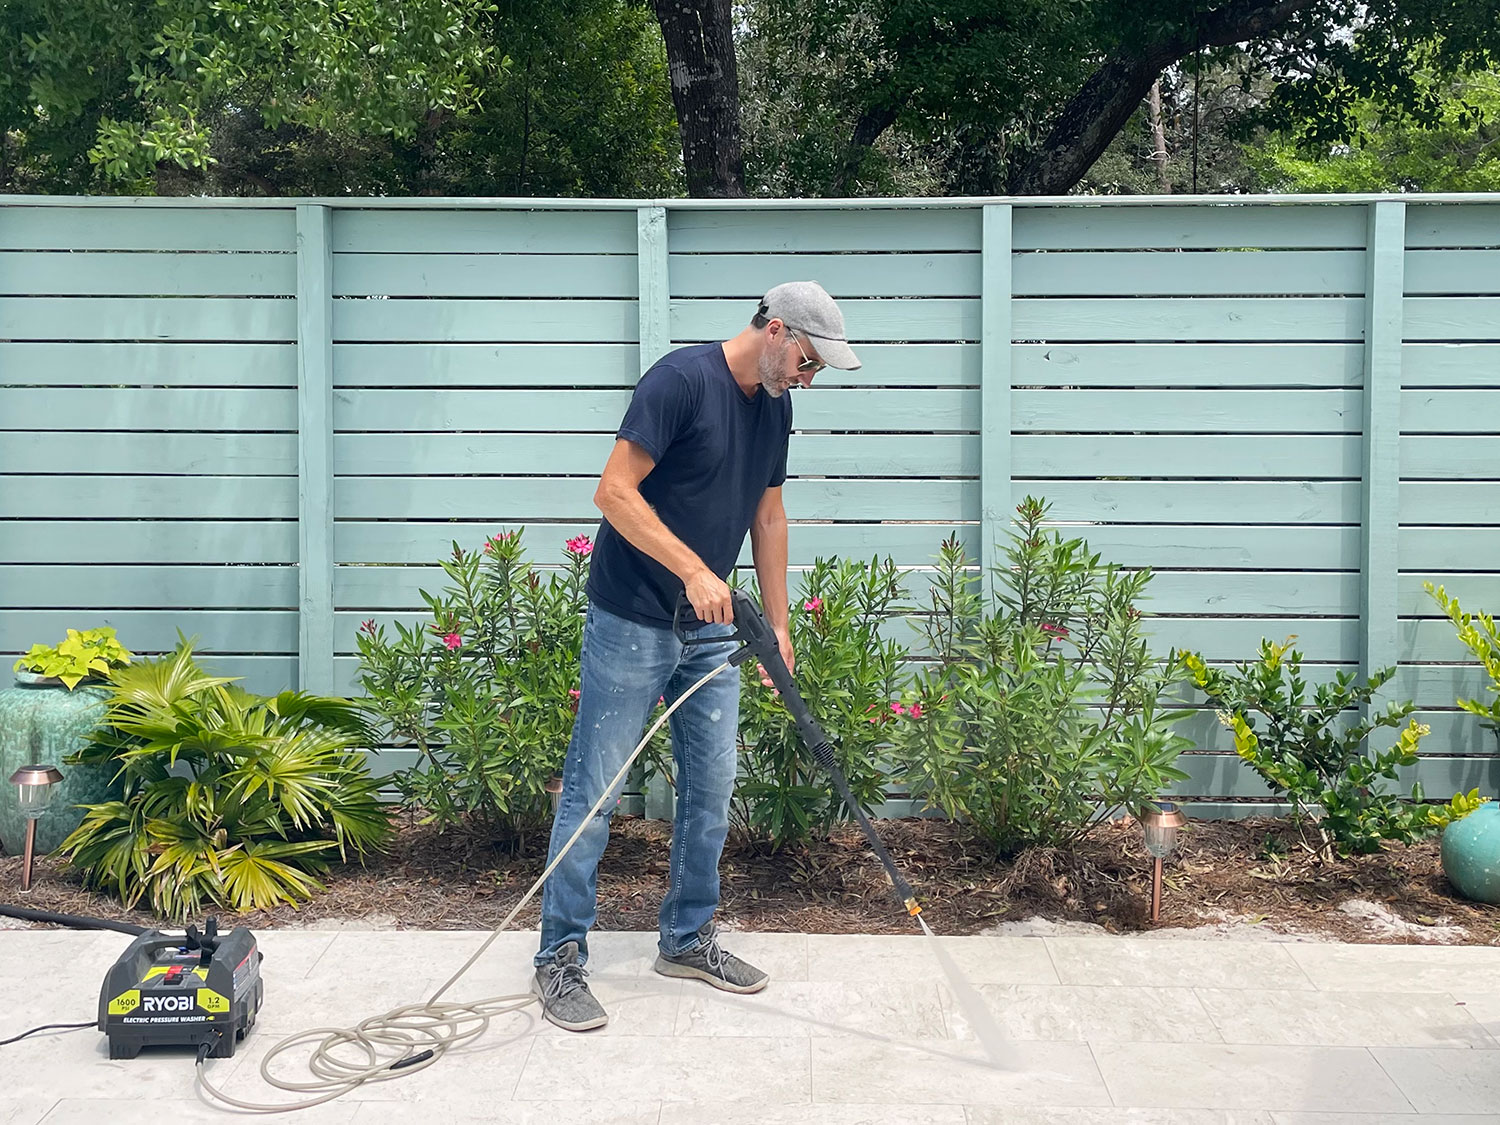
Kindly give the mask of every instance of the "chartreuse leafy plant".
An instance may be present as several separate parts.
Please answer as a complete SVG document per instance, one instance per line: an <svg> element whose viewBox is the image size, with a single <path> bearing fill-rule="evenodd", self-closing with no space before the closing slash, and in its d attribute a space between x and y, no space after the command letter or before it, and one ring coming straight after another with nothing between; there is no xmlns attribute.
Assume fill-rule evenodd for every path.
<svg viewBox="0 0 1500 1125"><path fill-rule="evenodd" d="M1449 596L1443 586L1427 582L1423 586L1442 609L1457 630L1458 637L1470 650L1489 676L1490 682L1487 689L1493 697L1488 703L1475 699L1460 699L1456 702L1464 710L1480 717L1500 743L1500 638L1493 617L1481 612L1472 614L1463 611L1457 598Z"/></svg>
<svg viewBox="0 0 1500 1125"><path fill-rule="evenodd" d="M881 747L886 740L887 722L898 707L906 650L883 631L905 594L900 574L891 559L866 562L820 558L802 577L789 614L796 667L793 672L800 692L829 736L852 793L866 813L883 801L889 773ZM743 665L740 716L741 772L731 810L732 824L752 843L775 850L822 835L850 814L803 743L791 716L777 694L762 685L753 660Z"/></svg>
<svg viewBox="0 0 1500 1125"><path fill-rule="evenodd" d="M129 666L133 654L119 643L113 627L102 627L82 632L68 628L66 639L56 646L35 645L14 663L14 671L29 671L57 678L70 690L89 677L107 678L114 669Z"/></svg>
<svg viewBox="0 0 1500 1125"><path fill-rule="evenodd" d="M89 806L82 822L60 848L90 887L108 891L132 907L143 901L160 916L179 921L199 913L205 904L241 911L299 904L323 886L318 879L333 858L363 857L384 845L392 832L387 810L367 769L365 751L374 741L358 707L349 700L288 691L272 697L253 695L199 668L189 642L181 642L172 654L115 671L106 716L92 743L67 761L117 766L124 780L123 799Z"/></svg>
<svg viewBox="0 0 1500 1125"><path fill-rule="evenodd" d="M987 597L982 578L956 538L944 541L930 588L930 601L919 621L932 663L919 673L888 732L895 756L906 764L909 788L1009 856L1030 845L1067 846L1119 810L1135 811L1173 781L1187 777L1173 763L1191 741L1170 729L1185 712L1165 709L1169 687L1182 676L1176 659L1156 660L1149 651L1139 602L1151 580L1149 571L1128 573L1102 560L1084 541L1044 529L1049 506L1030 496L1017 508L1016 523Z"/></svg>
<svg viewBox="0 0 1500 1125"><path fill-rule="evenodd" d="M1310 698L1301 671L1302 655L1289 640L1281 645L1263 639L1257 662L1236 665L1231 672L1209 665L1196 653L1183 657L1193 680L1233 734L1236 752L1279 794L1291 801L1299 828L1315 822L1318 852L1324 856L1377 853L1383 840L1409 842L1436 832L1482 803L1476 790L1454 796L1446 805L1426 805L1420 782L1404 798L1385 785L1398 779L1398 768L1417 764L1420 740L1430 729L1408 718L1415 709L1413 702L1375 704L1375 696L1394 674L1394 668L1377 669L1364 684L1352 673L1339 671L1333 682L1318 685ZM1381 728L1398 731L1394 745L1373 751L1365 744ZM1355 709L1362 709L1366 717L1353 717Z"/></svg>

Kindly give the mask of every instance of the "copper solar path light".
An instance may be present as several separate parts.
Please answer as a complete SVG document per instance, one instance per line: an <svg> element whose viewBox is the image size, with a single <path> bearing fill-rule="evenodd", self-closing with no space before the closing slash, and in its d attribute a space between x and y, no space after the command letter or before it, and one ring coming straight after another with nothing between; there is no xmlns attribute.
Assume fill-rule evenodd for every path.
<svg viewBox="0 0 1500 1125"><path fill-rule="evenodd" d="M21 888L23 892L29 891L31 882L36 821L45 811L51 799L52 787L62 780L62 773L54 766L29 765L19 769L9 778L9 783L17 786L20 811L27 822L25 838Z"/></svg>
<svg viewBox="0 0 1500 1125"><path fill-rule="evenodd" d="M1179 829L1186 823L1186 816L1175 803L1158 801L1150 803L1139 818L1144 829L1146 849L1154 858L1152 890L1151 921L1159 922L1162 888L1163 858L1174 850Z"/></svg>

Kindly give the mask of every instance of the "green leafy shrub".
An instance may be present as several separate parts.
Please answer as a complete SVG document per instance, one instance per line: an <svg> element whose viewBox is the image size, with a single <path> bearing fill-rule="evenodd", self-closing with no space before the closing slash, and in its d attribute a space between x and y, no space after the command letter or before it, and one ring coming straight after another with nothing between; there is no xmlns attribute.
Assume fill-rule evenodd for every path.
<svg viewBox="0 0 1500 1125"><path fill-rule="evenodd" d="M291 692L263 698L234 687L229 679L205 674L184 641L172 655L114 670L106 715L91 744L68 761L118 766L125 783L123 799L92 806L60 848L88 886L108 891L132 906L143 900L160 916L179 921L197 914L205 903L240 911L302 902L317 888L333 854L362 857L385 844L392 828L361 748L373 744L358 707L349 700Z"/></svg>
<svg viewBox="0 0 1500 1125"><path fill-rule="evenodd" d="M892 702L899 694L906 654L903 645L881 634L904 590L893 562L819 559L803 576L789 616L795 659L794 678L805 701L828 735L855 798L866 812L883 801L888 776L880 751ZM743 685L740 717L741 771L731 812L733 824L748 840L775 850L825 833L849 814L827 776L802 743L793 720L777 694L762 685L753 660L742 666Z"/></svg>
<svg viewBox="0 0 1500 1125"><path fill-rule="evenodd" d="M546 783L562 766L576 711L588 558L593 546L585 535L566 541L562 567L545 578L526 559L521 531L490 537L481 551L467 551L454 544L451 558L441 562L449 583L439 596L421 592L432 619L421 627L396 623L394 637L370 620L362 625L357 639L365 704L386 743L414 746L421 754L417 764L392 775L406 805L420 811L425 821L447 827L469 820L498 835L519 836L551 820Z"/></svg>
<svg viewBox="0 0 1500 1125"><path fill-rule="evenodd" d="M1464 710L1481 718L1500 744L1500 638L1493 617L1484 613L1471 614L1463 611L1457 598L1448 596L1445 588L1426 581L1424 587L1442 609L1454 626L1460 639L1470 650L1489 676L1488 691L1495 697L1488 703L1473 699L1458 699L1457 704Z"/></svg>
<svg viewBox="0 0 1500 1125"><path fill-rule="evenodd" d="M1031 845L1066 846L1121 809L1135 812L1171 781L1187 777L1173 765L1190 741L1169 729L1182 714L1162 707L1169 686L1182 675L1175 659L1159 662L1150 655L1138 603L1150 580L1149 571L1126 573L1089 551L1086 542L1043 530L1049 506L1030 496L1017 509L1017 529L1010 532L1004 563L993 569L993 594L987 599L971 562L956 538L943 542L922 626L933 663L919 674L888 733L912 792L973 830L1006 856Z"/></svg>
<svg viewBox="0 0 1500 1125"><path fill-rule="evenodd" d="M1184 658L1192 678L1233 734L1236 751L1277 793L1289 799L1300 827L1308 816L1315 821L1319 839L1318 851L1325 856L1376 853L1384 839L1406 842L1432 834L1480 804L1477 791L1455 795L1447 805L1426 805L1420 784L1414 784L1408 799L1390 791L1383 782L1398 780L1397 768L1417 763L1420 740L1429 730L1414 720L1403 725L1416 706L1411 701L1372 707L1376 695L1395 673L1393 668L1378 669L1364 684L1353 673L1339 672L1332 683L1318 684L1310 702L1301 672L1302 657L1289 640L1284 645L1262 640L1257 662L1237 665L1231 673L1208 665L1199 654L1187 654ZM1399 730L1395 744L1371 753L1366 741L1379 729ZM1369 717L1343 722L1353 708L1364 708Z"/></svg>
<svg viewBox="0 0 1500 1125"><path fill-rule="evenodd" d="M133 654L119 643L113 627L101 627L83 632L68 628L66 639L56 646L35 645L14 663L14 671L29 671L60 679L70 691L86 678L107 679L112 671L130 665Z"/></svg>

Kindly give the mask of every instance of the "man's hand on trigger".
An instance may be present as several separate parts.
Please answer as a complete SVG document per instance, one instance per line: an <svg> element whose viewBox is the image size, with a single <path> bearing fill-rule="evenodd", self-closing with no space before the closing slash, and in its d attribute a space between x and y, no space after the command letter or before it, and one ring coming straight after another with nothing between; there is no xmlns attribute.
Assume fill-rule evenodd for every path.
<svg viewBox="0 0 1500 1125"><path fill-rule="evenodd" d="M706 568L696 574L685 583L685 593L698 619L705 623L720 624L731 624L733 620L731 593L728 585Z"/></svg>
<svg viewBox="0 0 1500 1125"><path fill-rule="evenodd" d="M782 628L775 630L782 659L786 666L789 674L795 674L795 656L789 630ZM757 662L757 669L761 677L762 686L775 687L762 662Z"/></svg>

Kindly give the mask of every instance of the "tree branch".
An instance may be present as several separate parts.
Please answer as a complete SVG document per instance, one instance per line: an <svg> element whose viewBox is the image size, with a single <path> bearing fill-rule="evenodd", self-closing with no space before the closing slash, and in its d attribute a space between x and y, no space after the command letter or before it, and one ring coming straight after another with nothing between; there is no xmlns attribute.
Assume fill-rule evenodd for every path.
<svg viewBox="0 0 1500 1125"><path fill-rule="evenodd" d="M896 121L898 113L895 105L868 106L861 114L853 130L850 143L834 186L834 194L838 196L848 195L852 184L865 155L880 135Z"/></svg>
<svg viewBox="0 0 1500 1125"><path fill-rule="evenodd" d="M1185 27L1132 55L1109 58L1088 80L1063 110L1040 149L1010 177L1009 192L1015 195L1060 195L1074 187L1123 127L1166 67L1204 47L1225 46L1261 37L1278 28L1316 0L1235 0L1223 7L1206 13L1196 28Z"/></svg>

